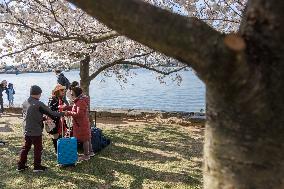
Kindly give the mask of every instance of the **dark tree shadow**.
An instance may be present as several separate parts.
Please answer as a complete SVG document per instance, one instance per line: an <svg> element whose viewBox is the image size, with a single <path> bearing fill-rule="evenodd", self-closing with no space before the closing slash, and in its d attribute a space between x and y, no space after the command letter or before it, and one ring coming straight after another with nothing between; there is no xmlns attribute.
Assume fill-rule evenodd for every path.
<svg viewBox="0 0 284 189"><path fill-rule="evenodd" d="M0 122L0 132L13 132L13 130L9 124L1 124Z"/></svg>
<svg viewBox="0 0 284 189"><path fill-rule="evenodd" d="M25 180L30 180L34 178L38 178L45 177L59 183L72 181L72 183L81 187L88 186L94 186L94 188L115 188L119 189L124 187L115 186L115 182L119 179L115 174L117 172L130 176L134 179L130 184L130 188L138 189L143 187L144 180L167 182L176 183L181 183L192 186L196 186L201 185L202 176L201 169L201 162L195 162L196 164L186 166L195 171L192 173L185 171L175 172L154 170L150 168L128 163L128 161L139 161L164 164L168 163L181 161L180 157L174 156L166 156L167 152L172 152L177 153L185 159L198 158L202 158L203 137L197 138L193 138L191 133L187 133L178 129L173 126L155 125L147 125L144 129L136 130L121 126L116 127L110 130L104 130L104 133L111 139L112 144L98 154L89 161L77 164L77 167L56 168L56 156L52 145L50 139L45 139L44 145L45 149L43 155L43 164L47 163L51 168L46 172L39 175L34 173L30 170L22 174ZM17 158L22 144L20 137L9 137L8 139L10 144L4 147L8 154L3 157L1 153L1 160L6 166L4 170L8 172L5 176L9 177L14 177L16 165L12 166L4 163L9 161L10 155L14 154ZM143 151L136 150L136 148L130 148L129 145L139 147L143 147ZM87 178L95 177L105 182L95 181ZM48 187L45 182L36 187L41 188ZM77 176L81 174L82 178L75 177L71 173L76 173ZM32 155L29 159L29 164L32 164ZM202 131L195 131L202 136ZM157 137L149 137L153 135ZM33 150L29 153L33 154Z"/></svg>

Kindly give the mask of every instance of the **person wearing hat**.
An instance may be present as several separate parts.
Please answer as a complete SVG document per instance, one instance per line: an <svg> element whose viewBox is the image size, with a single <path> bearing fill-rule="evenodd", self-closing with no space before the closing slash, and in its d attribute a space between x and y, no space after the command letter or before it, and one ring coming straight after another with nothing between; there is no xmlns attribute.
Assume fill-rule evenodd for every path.
<svg viewBox="0 0 284 189"><path fill-rule="evenodd" d="M4 111L3 98L3 91L6 91L7 89L7 81L5 80L3 80L0 85L0 117L2 113L3 115Z"/></svg>
<svg viewBox="0 0 284 189"><path fill-rule="evenodd" d="M63 86L67 89L71 88L70 87L70 83L69 81L62 72L61 70L56 70L54 71L57 77L57 84L59 84ZM65 104L69 105L69 103L66 98L66 90L65 92L65 96L64 94L63 100L65 103Z"/></svg>
<svg viewBox="0 0 284 189"><path fill-rule="evenodd" d="M65 101L63 100L65 93L66 88L63 86L59 84L57 84L53 90L52 92L52 96L49 100L48 104L49 108L53 111L60 112L59 106L60 107L66 106ZM63 124L64 130L65 132L67 128L67 125L65 119L61 124L61 119L58 117L50 117L52 118L54 123L55 123L55 129L54 127L51 131L47 132L52 135L52 140L54 147L56 153L57 151L57 140L62 137L62 126Z"/></svg>
<svg viewBox="0 0 284 189"><path fill-rule="evenodd" d="M42 91L40 87L36 85L32 85L30 89L30 96L23 104L23 114L24 122L23 120L24 140L24 144L22 147L18 164L17 170L22 171L28 168L27 164L27 156L30 150L32 145L34 145L34 172L38 172L45 171L48 167L42 166L41 161L42 149L43 151L42 143L43 121L44 119L43 114L52 117L60 117L66 114L63 112L57 112L53 111L49 108L44 103L40 101Z"/></svg>

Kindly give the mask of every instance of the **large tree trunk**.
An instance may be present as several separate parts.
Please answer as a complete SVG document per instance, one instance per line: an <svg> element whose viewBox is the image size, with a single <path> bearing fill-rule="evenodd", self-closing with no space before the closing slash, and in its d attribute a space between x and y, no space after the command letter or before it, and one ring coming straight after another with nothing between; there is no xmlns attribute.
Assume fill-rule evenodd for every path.
<svg viewBox="0 0 284 189"><path fill-rule="evenodd" d="M90 77L89 77L90 61L90 56L88 55L87 54L83 60L81 60L80 65L80 85L83 90L84 94L88 96L89 96Z"/></svg>
<svg viewBox="0 0 284 189"><path fill-rule="evenodd" d="M245 41L246 49L233 49L222 41L228 39L222 35L218 35L196 20L192 19L185 19L150 6L138 0L87 0L83 1L71 0L92 15L96 17L110 27L127 36L150 47L183 61L194 68L200 77L205 82L207 90L206 94L207 104L207 119L205 135L204 160L204 188L209 189L284 189L284 61L283 36L284 0L249 0L245 15L239 32ZM147 28L152 24L151 29Z"/></svg>
<svg viewBox="0 0 284 189"><path fill-rule="evenodd" d="M90 92L89 90L90 86L90 84L91 80L89 75L90 65L90 56L88 55L86 55L84 59L80 61L80 85L85 95L89 96ZM93 119L91 115L92 114L89 114L89 119L92 126L93 124ZM91 110L90 105L89 103L89 111ZM92 100L90 97L90 101Z"/></svg>
<svg viewBox="0 0 284 189"><path fill-rule="evenodd" d="M246 42L247 48L245 52L244 60L239 63L237 67L233 69L224 78L224 83L218 83L214 82L207 84L207 94L206 94L208 106L207 113L207 121L205 135L204 162L205 160L204 184L207 189L231 188L250 189L277 189L284 188L284 91L284 79L283 36L284 32L283 28L280 24L283 20L283 1L272 0L268 1L264 0L249 1L240 32ZM243 65L246 65L247 69L242 69Z"/></svg>

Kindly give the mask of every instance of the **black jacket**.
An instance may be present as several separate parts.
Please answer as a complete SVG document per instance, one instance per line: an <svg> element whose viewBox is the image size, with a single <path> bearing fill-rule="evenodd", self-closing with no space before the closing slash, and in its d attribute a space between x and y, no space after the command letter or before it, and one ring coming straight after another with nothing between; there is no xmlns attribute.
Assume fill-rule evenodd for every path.
<svg viewBox="0 0 284 189"><path fill-rule="evenodd" d="M70 86L70 83L68 79L65 77L63 73L60 73L58 76L57 83L61 85L66 87L67 90Z"/></svg>
<svg viewBox="0 0 284 189"><path fill-rule="evenodd" d="M6 91L7 87L4 87L1 83L0 86L0 97L4 96L3 95L3 93L2 95L3 91Z"/></svg>
<svg viewBox="0 0 284 189"><path fill-rule="evenodd" d="M57 97L53 97L49 99L48 105L51 110L57 112L59 112L59 98ZM51 134L56 134L60 131L58 131L60 124L60 118L58 117L50 116L53 120L56 126L53 130L48 133ZM66 128L67 126L66 121L64 121L64 127ZM64 105L64 101L62 99L62 101Z"/></svg>
<svg viewBox="0 0 284 189"><path fill-rule="evenodd" d="M61 113L50 110L44 103L32 97L29 97L23 104L23 115L24 119L23 123L24 133L25 136L40 136L42 135L43 127L43 114L50 116L60 118L58 117L64 116L64 113Z"/></svg>

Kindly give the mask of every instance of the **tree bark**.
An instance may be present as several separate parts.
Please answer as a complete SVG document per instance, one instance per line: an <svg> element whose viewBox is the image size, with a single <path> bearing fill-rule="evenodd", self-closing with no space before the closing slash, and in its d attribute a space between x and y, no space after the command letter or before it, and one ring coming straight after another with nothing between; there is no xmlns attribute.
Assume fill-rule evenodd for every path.
<svg viewBox="0 0 284 189"><path fill-rule="evenodd" d="M90 65L90 55L86 55L83 60L80 61L80 85L85 95L89 96L90 90L89 92L90 86L90 84L91 80L89 75ZM92 127L93 123L94 122L91 114L89 114L89 120ZM90 113L91 108L90 107L90 103L88 108ZM91 99L90 100L91 102Z"/></svg>
<svg viewBox="0 0 284 189"><path fill-rule="evenodd" d="M89 92L90 80L89 76L90 62L90 56L88 55L86 55L83 60L80 61L80 85L85 95L89 96Z"/></svg>
<svg viewBox="0 0 284 189"><path fill-rule="evenodd" d="M246 70L239 70L235 69L221 84L207 85L207 101L208 105L204 155L205 167L205 172L204 176L205 188L253 188L262 189L266 188L273 189L284 188L284 147L283 143L284 131L284 85L283 80L284 76L283 39L284 30L283 25L283 15L284 2L277 0L268 1L262 0L250 0L247 6L247 11L241 26L240 32L246 42L245 59L243 63L247 66Z"/></svg>
<svg viewBox="0 0 284 189"><path fill-rule="evenodd" d="M277 189L284 188L284 145L283 141L284 135L284 63L283 34L284 0L249 0L239 33L245 41L246 47L244 51L236 52L229 51L224 45L223 38L203 25L195 25L193 20L187 22L182 18L146 5L137 0L88 0L84 1L70 0L114 29L169 56L178 57L194 68L206 85L207 117L204 152L204 189L267 189ZM166 34L152 38L155 33L159 34L161 28L166 29ZM194 28L190 31L182 25L191 23ZM179 39L174 36L178 30L183 31ZM167 30L168 24L175 28ZM177 20L176 24L171 23L173 18ZM127 4L126 8L121 7L123 3ZM127 26L121 24L126 20ZM113 17L113 13L120 16ZM188 42L182 43L182 39ZM149 35L150 26L152 30ZM202 32L196 34L197 30ZM211 49L215 46L217 50ZM136 27L139 31L135 32Z"/></svg>

